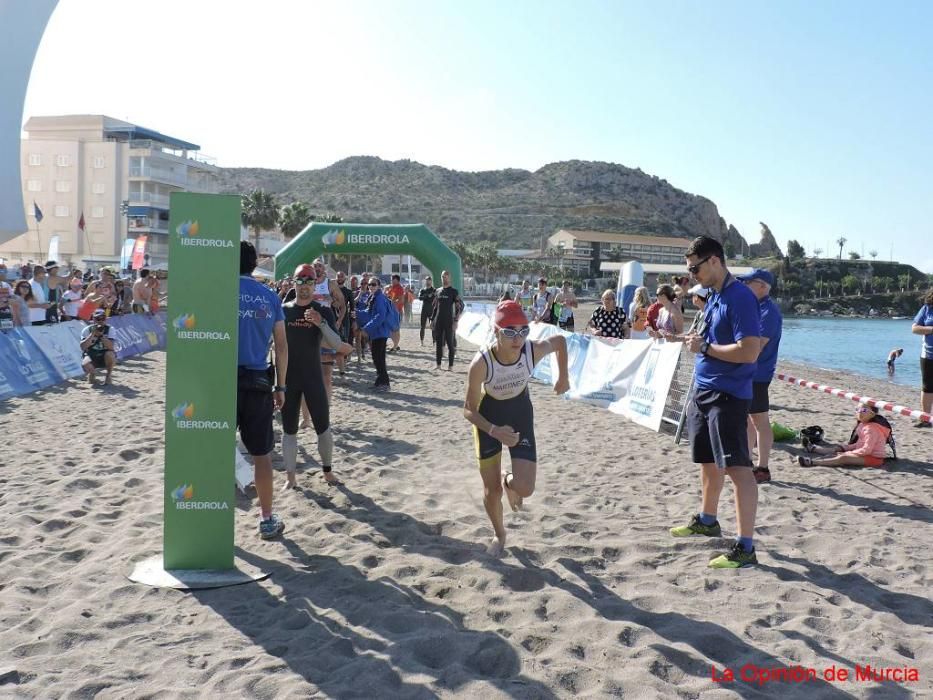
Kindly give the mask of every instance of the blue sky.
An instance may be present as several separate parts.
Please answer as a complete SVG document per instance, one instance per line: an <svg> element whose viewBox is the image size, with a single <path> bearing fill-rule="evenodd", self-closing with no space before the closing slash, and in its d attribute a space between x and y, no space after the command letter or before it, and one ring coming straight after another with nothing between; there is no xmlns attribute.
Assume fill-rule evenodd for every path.
<svg viewBox="0 0 933 700"><path fill-rule="evenodd" d="M37 55L25 114L102 113L197 142L222 165L310 169L355 154L402 158L459 169L533 168L570 158L616 162L663 177L676 187L712 198L723 217L754 243L764 220L784 247L789 237L828 253L840 235L850 239L846 248L907 261L933 273L931 90L933 3L552 2L345 1L341 2L136 2L61 0Z"/></svg>

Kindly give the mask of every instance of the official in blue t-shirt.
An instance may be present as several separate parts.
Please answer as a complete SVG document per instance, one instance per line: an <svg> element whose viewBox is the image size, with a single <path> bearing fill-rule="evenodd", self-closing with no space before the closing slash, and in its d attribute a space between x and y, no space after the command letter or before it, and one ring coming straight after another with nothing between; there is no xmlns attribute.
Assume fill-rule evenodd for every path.
<svg viewBox="0 0 933 700"><path fill-rule="evenodd" d="M237 424L242 441L253 458L255 470L255 484L261 509L260 536L264 539L276 538L284 529L284 523L272 512L273 490L273 477L271 454L274 446L273 415L283 404L288 360L284 318L281 302L276 293L250 276L258 263L255 247L247 241L241 241L239 294ZM273 387L273 371L268 361L270 341L274 347L275 364L274 371L279 383Z"/></svg>
<svg viewBox="0 0 933 700"><path fill-rule="evenodd" d="M721 242L702 235L694 240L685 253L687 268L699 284L712 290L704 310L704 318L697 331L686 336L684 341L690 351L696 353L694 395L687 408L686 423L690 439L693 461L701 464L702 507L687 525L671 528L674 537L698 536L721 537L722 533L717 517L719 499L724 482L724 473L734 482L738 536L730 551L709 561L711 568L739 568L757 563L753 540L757 505L757 483L752 470L747 434L748 410L753 394L752 386L760 348L761 325L758 301L750 289L728 271Z"/></svg>
<svg viewBox="0 0 933 700"><path fill-rule="evenodd" d="M769 458L773 442L773 433L770 425L769 410L769 387L775 371L782 331L783 319L779 308L769 294L774 285L774 276L767 270L758 268L749 273L735 276L750 289L758 300L761 325L761 347L752 384L753 394L749 410L748 437L750 454L757 443L758 451L757 466L752 470L759 484L770 481Z"/></svg>
<svg viewBox="0 0 933 700"><path fill-rule="evenodd" d="M933 413L933 289L924 297L924 305L913 319L912 333L923 336L923 342L920 361L922 385L921 390L921 410L928 415ZM919 420L914 427L929 428L933 425L929 421Z"/></svg>

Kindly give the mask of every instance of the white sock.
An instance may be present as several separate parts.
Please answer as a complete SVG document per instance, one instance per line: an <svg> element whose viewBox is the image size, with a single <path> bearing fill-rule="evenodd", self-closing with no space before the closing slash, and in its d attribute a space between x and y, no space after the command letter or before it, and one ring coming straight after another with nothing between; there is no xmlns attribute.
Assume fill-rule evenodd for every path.
<svg viewBox="0 0 933 700"><path fill-rule="evenodd" d="M291 435L287 434L283 434L282 441L282 445L283 461L287 472L293 475L296 471L297 453L297 434Z"/></svg>
<svg viewBox="0 0 933 700"><path fill-rule="evenodd" d="M321 459L322 466L332 466L333 440L331 429L329 427L325 432L318 435L318 448Z"/></svg>

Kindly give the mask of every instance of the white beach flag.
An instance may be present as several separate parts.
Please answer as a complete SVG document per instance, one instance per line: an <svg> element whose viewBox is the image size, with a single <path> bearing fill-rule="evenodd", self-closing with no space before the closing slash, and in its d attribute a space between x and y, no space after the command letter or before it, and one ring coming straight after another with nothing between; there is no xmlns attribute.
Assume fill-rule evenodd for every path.
<svg viewBox="0 0 933 700"><path fill-rule="evenodd" d="M52 235L49 241L48 255L46 259L50 261L58 261L59 257L59 247L60 235Z"/></svg>

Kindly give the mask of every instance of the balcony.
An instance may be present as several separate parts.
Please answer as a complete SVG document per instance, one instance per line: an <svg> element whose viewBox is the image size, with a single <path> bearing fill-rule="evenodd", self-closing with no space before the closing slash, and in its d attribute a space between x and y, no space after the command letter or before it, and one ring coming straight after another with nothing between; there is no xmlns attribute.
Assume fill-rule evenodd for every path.
<svg viewBox="0 0 933 700"><path fill-rule="evenodd" d="M168 170L147 166L129 167L129 178L147 178L168 184L184 188L188 187L187 176Z"/></svg>
<svg viewBox="0 0 933 700"><path fill-rule="evenodd" d="M158 233L168 233L168 221L151 218L137 218L129 218L129 230L143 233L148 231Z"/></svg>
<svg viewBox="0 0 933 700"><path fill-rule="evenodd" d="M157 206L167 208L169 205L169 198L167 195L163 195L147 192L129 192L128 197L131 204L140 203L148 203Z"/></svg>
<svg viewBox="0 0 933 700"><path fill-rule="evenodd" d="M154 140L138 139L127 142L131 150L142 150L152 153L157 153L162 157L169 158L180 163L185 163L192 167L214 172L218 171L215 158L193 151L188 152L171 148L165 144Z"/></svg>

